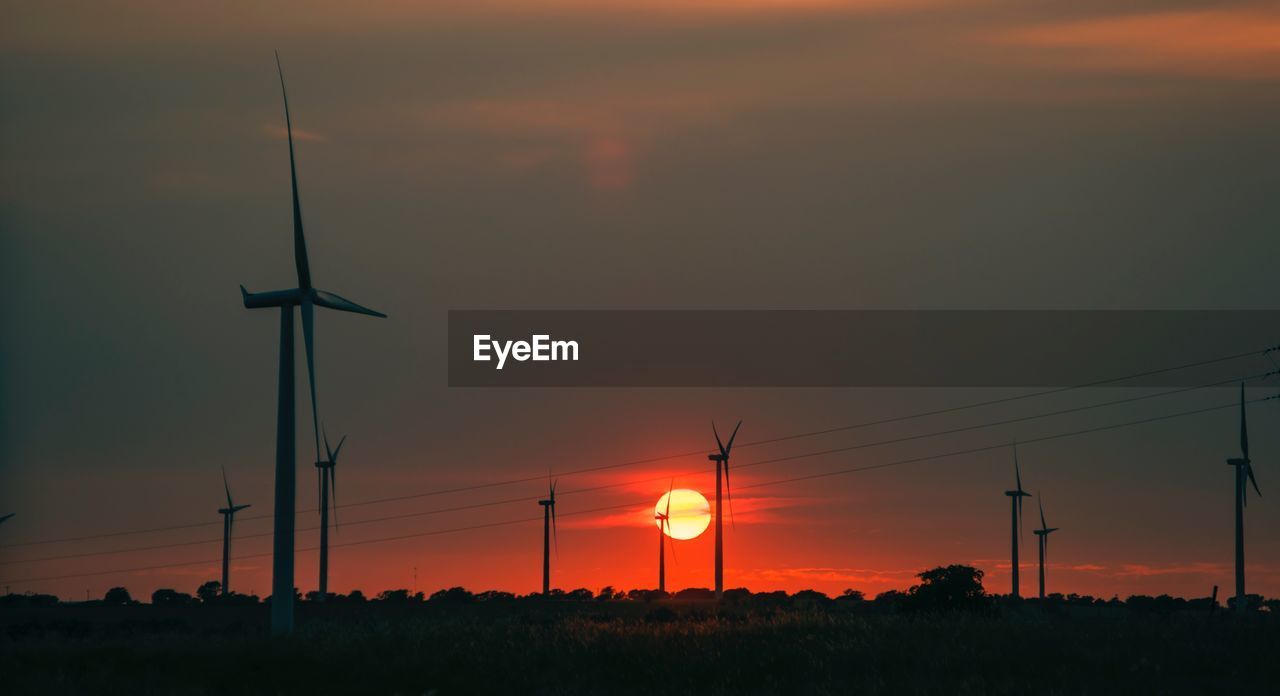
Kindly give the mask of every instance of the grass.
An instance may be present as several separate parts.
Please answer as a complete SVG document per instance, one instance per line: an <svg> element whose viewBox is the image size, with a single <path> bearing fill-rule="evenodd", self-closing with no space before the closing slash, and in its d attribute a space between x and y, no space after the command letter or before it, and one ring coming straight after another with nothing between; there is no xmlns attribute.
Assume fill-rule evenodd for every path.
<svg viewBox="0 0 1280 696"><path fill-rule="evenodd" d="M1275 692L1280 681L1280 619L1266 613L1247 618L1203 614L1141 615L1130 612L1006 612L1002 615L905 615L846 608L716 608L705 603L565 602L536 605L495 602L465 605L311 607L301 614L298 634L278 640L264 634L264 607L120 607L11 610L0 621L0 679L5 693L237 694L324 693L417 694L517 693L534 694L846 694L948 693L953 694L1206 693Z"/></svg>

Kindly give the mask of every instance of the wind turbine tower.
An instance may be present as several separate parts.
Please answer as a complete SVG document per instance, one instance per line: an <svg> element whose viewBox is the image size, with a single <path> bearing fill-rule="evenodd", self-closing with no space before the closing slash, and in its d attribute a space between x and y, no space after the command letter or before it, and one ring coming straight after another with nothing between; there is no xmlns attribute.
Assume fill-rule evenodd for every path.
<svg viewBox="0 0 1280 696"><path fill-rule="evenodd" d="M1016 490L1005 491L1005 495L1011 498L1011 549L1012 589L1011 593L1014 598L1020 598L1019 545L1021 526L1022 498L1031 496L1021 488L1020 473L1015 443L1014 450Z"/></svg>
<svg viewBox="0 0 1280 696"><path fill-rule="evenodd" d="M224 518L224 531L221 586L221 591L224 596L229 594L229 568L230 546L234 517L235 513L251 506L250 504L235 505L232 498L224 467L222 469L227 507L217 510Z"/></svg>
<svg viewBox="0 0 1280 696"><path fill-rule="evenodd" d="M549 484L549 498L537 501L544 509L544 540L542 578L542 593L545 597L550 592L550 558L552 538L555 533L555 521L556 517L555 508L555 492L556 482L552 480ZM558 554L558 536L555 543Z"/></svg>
<svg viewBox="0 0 1280 696"><path fill-rule="evenodd" d="M295 429L294 307L300 308L303 326L313 417L313 433L317 458L319 453L318 407L316 401L314 357L314 306L380 317L386 315L314 287L311 280L299 199L291 124L283 75L277 53L276 60L281 84L290 160L294 253L298 284L296 288L251 294L241 285L243 303L246 308L280 308L280 339L274 512L271 623L273 634L291 634L294 624L294 577L296 466Z"/></svg>
<svg viewBox="0 0 1280 696"><path fill-rule="evenodd" d="M729 492L729 477L728 466L731 448L742 422L740 419L726 445L721 440L713 420L713 430L718 448L718 452L708 454L708 460L716 462L716 509L715 522L716 528L714 560L715 596L719 600L723 597L723 532L722 477L724 492L728 493L729 503L731 507L731 492ZM732 522L732 512L730 508L730 516Z"/></svg>
<svg viewBox="0 0 1280 696"><path fill-rule="evenodd" d="M337 526L336 484L335 469L339 453L346 439L345 434L341 439L336 449L331 449L325 433L324 442L327 459L315 462L320 478L320 503L319 507L321 519L320 534L318 589L317 601L324 602L327 596L328 574L328 540L330 499L333 504L334 526Z"/></svg>
<svg viewBox="0 0 1280 696"><path fill-rule="evenodd" d="M1251 483L1257 495L1261 495L1253 471L1249 454L1247 426L1245 407L1245 392L1243 382L1240 389L1240 437L1241 457L1227 459L1227 464L1235 467L1235 585L1236 609L1239 614L1247 611L1245 580L1244 537L1244 508L1247 504L1247 487Z"/></svg>
<svg viewBox="0 0 1280 696"><path fill-rule="evenodd" d="M1059 528L1048 528L1045 519L1042 502L1042 495L1038 501L1041 521L1041 528L1033 531L1038 538L1039 558L1039 599L1044 600L1046 595L1045 588L1045 565L1046 561L1048 537L1051 532L1058 531Z"/></svg>

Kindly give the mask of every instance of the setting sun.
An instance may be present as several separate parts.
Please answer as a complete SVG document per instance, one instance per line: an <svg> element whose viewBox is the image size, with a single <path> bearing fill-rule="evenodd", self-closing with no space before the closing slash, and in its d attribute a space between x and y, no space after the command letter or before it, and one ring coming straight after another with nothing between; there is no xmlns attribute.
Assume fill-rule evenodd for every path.
<svg viewBox="0 0 1280 696"><path fill-rule="evenodd" d="M710 507L706 498L697 491L689 489L674 489L660 498L655 507L655 524L662 529L664 524L656 517L667 513L668 505L668 497L670 495L669 524L664 531L672 538L680 540L694 539L706 530L710 522Z"/></svg>

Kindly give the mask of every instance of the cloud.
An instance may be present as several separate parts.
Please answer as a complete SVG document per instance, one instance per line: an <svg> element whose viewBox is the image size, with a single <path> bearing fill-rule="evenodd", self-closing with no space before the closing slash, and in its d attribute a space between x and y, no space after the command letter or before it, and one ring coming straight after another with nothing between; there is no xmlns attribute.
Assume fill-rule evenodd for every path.
<svg viewBox="0 0 1280 696"><path fill-rule="evenodd" d="M1088 70L1231 79L1272 79L1280 77L1280 11L1248 7L1234 7L1209 10L1161 12L1092 19L1050 22L999 30L986 34L984 40L993 44L1031 50L1030 59L1064 67Z"/></svg>
<svg viewBox="0 0 1280 696"><path fill-rule="evenodd" d="M295 141L318 142L323 143L328 142L329 138L321 134L293 127L292 134ZM288 134L286 127L275 125L264 125L262 130L269 136L278 139L285 139Z"/></svg>
<svg viewBox="0 0 1280 696"><path fill-rule="evenodd" d="M899 586L909 584L919 571L914 569L881 569L834 567L796 567L794 568L761 568L745 570L734 570L735 582L751 586L769 586L779 584L799 582L826 583L847 583L851 585L888 585Z"/></svg>

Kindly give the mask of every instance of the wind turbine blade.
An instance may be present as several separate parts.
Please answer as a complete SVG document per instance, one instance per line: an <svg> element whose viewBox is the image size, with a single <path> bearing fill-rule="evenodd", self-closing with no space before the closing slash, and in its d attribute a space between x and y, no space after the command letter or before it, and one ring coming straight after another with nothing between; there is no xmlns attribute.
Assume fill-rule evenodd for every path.
<svg viewBox="0 0 1280 696"><path fill-rule="evenodd" d="M330 292L320 290L316 290L314 294L316 304L322 307L336 310L368 315L381 318L387 318L386 314L360 305Z"/></svg>
<svg viewBox="0 0 1280 696"><path fill-rule="evenodd" d="M325 469L322 467L317 467L317 498L319 505L318 512L322 512L326 502L323 490L323 478L325 475Z"/></svg>
<svg viewBox="0 0 1280 696"><path fill-rule="evenodd" d="M300 306L303 323L306 356L313 416L313 434L317 462L320 455L318 408L316 397L316 391L314 357L314 308L310 299L303 299Z"/></svg>
<svg viewBox="0 0 1280 696"><path fill-rule="evenodd" d="M665 515L665 519L669 527L670 514L672 491L673 493L674 478L672 478L667 495L667 499Z"/></svg>
<svg viewBox="0 0 1280 696"><path fill-rule="evenodd" d="M1256 492L1259 497L1261 496L1260 490L1253 472L1253 468L1251 464L1245 464L1246 468L1247 476L1249 481L1253 486Z"/></svg>
<svg viewBox="0 0 1280 696"><path fill-rule="evenodd" d="M2 523L7 520L13 517L16 513L9 513L2 516L0 516L0 523Z"/></svg>
<svg viewBox="0 0 1280 696"><path fill-rule="evenodd" d="M332 462L334 459L334 454L327 438L327 429L323 424L321 427L321 432L328 460L326 461Z"/></svg>
<svg viewBox="0 0 1280 696"><path fill-rule="evenodd" d="M334 522L334 528L336 532L339 526L339 522L336 498L336 466L331 466L327 468L330 481L330 495L332 503L332 510Z"/></svg>
<svg viewBox="0 0 1280 696"><path fill-rule="evenodd" d="M311 282L308 259L301 215L297 181L294 148L292 138L291 123L282 68L277 50L275 55L282 91L289 151L291 178L295 257L299 288L304 291L311 290Z"/></svg>
<svg viewBox="0 0 1280 696"><path fill-rule="evenodd" d="M1244 385L1242 382L1240 392L1240 416L1241 420L1240 429L1240 435L1242 456L1245 460L1249 460L1249 452L1247 426L1245 406L1245 392Z"/></svg>
<svg viewBox="0 0 1280 696"><path fill-rule="evenodd" d="M1020 478L1020 469L1017 456L1016 441L1014 447L1015 470L1016 484L1016 490L1020 493L1022 489Z"/></svg>
<svg viewBox="0 0 1280 696"><path fill-rule="evenodd" d="M330 462L336 465L338 457L347 437L345 434L340 440L339 444L330 456Z"/></svg>
<svg viewBox="0 0 1280 696"><path fill-rule="evenodd" d="M232 500L232 496L229 489L229 485L225 471L225 466L222 466L222 474L224 481L224 486L226 494L228 508L234 507Z"/></svg>
<svg viewBox="0 0 1280 696"><path fill-rule="evenodd" d="M737 433L742 423L741 419L737 424L727 444L724 448L727 457L731 449Z"/></svg>
<svg viewBox="0 0 1280 696"><path fill-rule="evenodd" d="M1039 511L1041 519L1041 529L1047 529L1047 524L1045 520L1042 503L1043 497L1038 495L1038 503Z"/></svg>
<svg viewBox="0 0 1280 696"><path fill-rule="evenodd" d="M725 489L731 521L731 527L736 530L736 525L733 512L731 487L729 477L729 461L727 457L723 462L724 469Z"/></svg>
<svg viewBox="0 0 1280 696"><path fill-rule="evenodd" d="M669 519L664 520L669 541L670 542L665 545L670 548L671 557L673 562L676 562L675 539L671 534L671 527Z"/></svg>
<svg viewBox="0 0 1280 696"><path fill-rule="evenodd" d="M550 506L553 541L556 557L558 560L558 537L556 519L556 507L554 503L554 499L553 498Z"/></svg>

